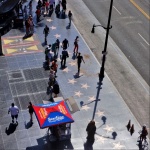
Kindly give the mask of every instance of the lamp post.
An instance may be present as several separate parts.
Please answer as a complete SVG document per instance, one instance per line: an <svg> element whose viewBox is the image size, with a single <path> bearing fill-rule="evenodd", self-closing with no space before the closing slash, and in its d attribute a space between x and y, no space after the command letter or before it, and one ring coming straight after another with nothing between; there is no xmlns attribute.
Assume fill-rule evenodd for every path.
<svg viewBox="0 0 150 150"><path fill-rule="evenodd" d="M104 69L105 64L107 51L107 47L108 39L109 31L112 27L111 25L110 27L111 14L112 12L113 0L111 0L110 5L109 14L108 19L107 28L103 27L102 25L96 25L94 24L91 32L94 33L94 28L98 26L102 26L105 30L106 29L106 34L105 41L104 50L102 52L103 55L102 60L102 64L100 70L99 79L97 92L95 104L92 118L93 121L95 117L96 107L97 109L97 104L99 100L98 98L99 98L100 91L102 83L104 76L105 67Z"/></svg>

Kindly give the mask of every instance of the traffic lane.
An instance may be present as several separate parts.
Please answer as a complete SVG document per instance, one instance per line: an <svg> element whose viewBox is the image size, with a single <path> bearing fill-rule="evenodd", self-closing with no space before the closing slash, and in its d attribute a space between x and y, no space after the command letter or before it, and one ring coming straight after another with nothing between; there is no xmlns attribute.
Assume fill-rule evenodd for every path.
<svg viewBox="0 0 150 150"><path fill-rule="evenodd" d="M129 27L124 26L124 28L121 28L123 27L119 25L119 23L115 25L118 28L116 29L112 29L115 31L110 31L110 34L113 39L121 49L128 59L138 71L148 84L149 84L149 54L148 49L146 52L145 49L144 50L143 46L145 47L143 43L142 45L142 39L140 39L140 35L139 37L137 33L136 36L134 30L127 30L125 29ZM121 33L124 36L120 36ZM134 24L131 25L134 27ZM138 41L140 42L137 42Z"/></svg>
<svg viewBox="0 0 150 150"><path fill-rule="evenodd" d="M144 44L142 40L141 38L138 34L140 30L140 32L144 38L145 39L147 40L149 36L147 31L148 31L149 24L148 21L144 15L140 12L128 1L120 1L116 0L114 2L112 14L111 24L113 25L113 29L110 30L110 35L114 40L126 56L138 71L148 84L149 84L149 59L148 48L145 42ZM108 19L108 15L110 3L110 0L100 1L93 0L92 4L90 0L85 1L85 5L86 4L92 12L102 25L106 26ZM144 48L146 46L146 50L141 47L143 46L138 43L142 43Z"/></svg>
<svg viewBox="0 0 150 150"><path fill-rule="evenodd" d="M143 1L139 0L130 0L131 3L140 11L142 12L140 13L144 13L142 14L146 16L144 17L148 17L146 18L150 19L149 12L150 7L149 9L150 3L150 1L148 0L141 0Z"/></svg>
<svg viewBox="0 0 150 150"><path fill-rule="evenodd" d="M114 1L117 2L122 2L120 3L114 3L114 5L117 9L118 11L114 12L112 16L112 20L111 22L114 28L110 31L110 35L121 49L123 52L133 65L138 71L148 84L149 84L149 20L142 14L132 5L126 1ZM128 7L129 8L128 11L126 11ZM118 13L119 10L120 13Z"/></svg>
<svg viewBox="0 0 150 150"><path fill-rule="evenodd" d="M137 31L138 34L138 32L142 33L142 35L146 41L148 41L149 44L149 19L147 19L136 7L135 8L133 4L128 1L121 1L118 0L114 1L114 6L112 6L116 9L113 9L112 16L112 20L111 20L112 22L117 21L118 21L118 23L120 18L120 22L126 20L125 24L127 25L134 24L133 28L131 29L135 30L135 36Z"/></svg>

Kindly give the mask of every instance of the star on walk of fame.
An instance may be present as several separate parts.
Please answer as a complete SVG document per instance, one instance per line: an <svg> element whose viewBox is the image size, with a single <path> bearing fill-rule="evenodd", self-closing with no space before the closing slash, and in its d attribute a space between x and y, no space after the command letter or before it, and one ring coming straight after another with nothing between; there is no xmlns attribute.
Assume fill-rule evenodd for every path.
<svg viewBox="0 0 150 150"><path fill-rule="evenodd" d="M62 36L60 34L56 34L54 35L56 38L60 38Z"/></svg>
<svg viewBox="0 0 150 150"><path fill-rule="evenodd" d="M99 110L95 113L99 116L98 117L104 116L104 112L103 112Z"/></svg>
<svg viewBox="0 0 150 150"><path fill-rule="evenodd" d="M66 69L63 69L63 72L69 73L67 72L71 71L67 68L64 68Z"/></svg>
<svg viewBox="0 0 150 150"><path fill-rule="evenodd" d="M72 66L76 66L76 62L71 61L69 64Z"/></svg>
<svg viewBox="0 0 150 150"><path fill-rule="evenodd" d="M49 22L52 22L54 20L50 19L45 19Z"/></svg>
<svg viewBox="0 0 150 150"><path fill-rule="evenodd" d="M123 148L124 150L125 146L120 144L120 142L117 143L113 143L114 146L113 149L119 149Z"/></svg>
<svg viewBox="0 0 150 150"><path fill-rule="evenodd" d="M88 109L92 109L86 105L84 105L84 107L83 105L81 109L87 111Z"/></svg>
<svg viewBox="0 0 150 150"><path fill-rule="evenodd" d="M113 127L111 127L107 125L106 126L105 128L102 128L107 131L108 134L110 132L113 131Z"/></svg>
<svg viewBox="0 0 150 150"><path fill-rule="evenodd" d="M74 84L76 82L78 82L73 79L68 79L68 83Z"/></svg>
<svg viewBox="0 0 150 150"><path fill-rule="evenodd" d="M97 138L96 142L100 142L100 143L104 144L104 141L107 140L103 137L99 137L101 136L96 135L96 140Z"/></svg>
<svg viewBox="0 0 150 150"><path fill-rule="evenodd" d="M82 88L88 89L86 88L91 87L86 84L88 83L85 84L80 84L82 85L81 89Z"/></svg>
<svg viewBox="0 0 150 150"><path fill-rule="evenodd" d="M53 26L49 27L53 30L57 28Z"/></svg>
<svg viewBox="0 0 150 150"><path fill-rule="evenodd" d="M92 96L90 97L89 97L88 101L94 101L96 99L94 98L96 97Z"/></svg>
<svg viewBox="0 0 150 150"><path fill-rule="evenodd" d="M75 92L75 96L81 97L80 96L84 94L79 91L77 92Z"/></svg>

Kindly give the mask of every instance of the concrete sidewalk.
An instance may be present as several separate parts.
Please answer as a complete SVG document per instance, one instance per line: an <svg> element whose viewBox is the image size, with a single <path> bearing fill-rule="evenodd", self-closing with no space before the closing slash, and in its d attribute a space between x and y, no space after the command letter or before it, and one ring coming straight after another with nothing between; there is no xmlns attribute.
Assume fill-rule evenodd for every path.
<svg viewBox="0 0 150 150"><path fill-rule="evenodd" d="M87 104L95 99L97 90L98 74L100 69L100 65L92 53L82 37L74 25L72 24L70 29L65 29L68 25L68 18L64 19L57 19L54 12L51 18L47 17L35 26L35 32L34 36L27 39L25 41L21 40L25 33L24 30L18 30L16 29L12 30L2 38L3 49L7 56L1 57L0 60L0 104L1 102L0 109L1 113L0 120L0 128L1 132L0 137L0 149L22 149L31 150L66 149L84 149L84 144L86 140L87 133L86 132L86 127L90 120L91 120L95 102ZM69 57L66 64L68 66L64 70L58 69L57 80L61 89L61 93L64 98L73 97L81 110L73 114L74 122L71 129L72 135L70 142L60 142L53 145L50 143L46 134L46 129L40 129L34 115L34 122L33 126L28 126L29 116L28 111L26 108L29 101L32 101L33 104L42 103L42 100L48 100L46 93L49 72L44 70L42 67L44 60L44 40L43 29L46 23L49 26L51 31L48 37L48 44L52 44L58 37L61 42L66 38L69 40ZM98 102L96 114L95 118L97 130L97 134L95 136L95 142L92 149L138 149L137 140L139 136L138 132L141 128L118 92L106 74L105 76L100 94L100 101ZM5 132L6 127L8 127L11 120L10 116L7 115L8 108L13 101L19 107L21 111L19 115L19 123L14 132L8 135ZM76 36L79 36L79 51L83 56L86 64L81 64L81 73L79 78L76 78L77 69L76 62L72 57L73 56L74 40ZM125 127L130 119L135 128L135 132L132 137ZM81 100L87 105L80 107ZM60 60L58 59L59 68L60 66ZM62 50L60 47L59 56Z"/></svg>

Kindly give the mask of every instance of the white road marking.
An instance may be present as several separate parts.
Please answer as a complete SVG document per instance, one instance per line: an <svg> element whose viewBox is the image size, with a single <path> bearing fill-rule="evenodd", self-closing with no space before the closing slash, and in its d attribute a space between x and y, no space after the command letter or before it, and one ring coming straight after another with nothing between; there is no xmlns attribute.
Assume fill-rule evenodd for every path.
<svg viewBox="0 0 150 150"><path fill-rule="evenodd" d="M144 44L140 42L140 44L145 48L143 49L147 49L144 45Z"/></svg>
<svg viewBox="0 0 150 150"><path fill-rule="evenodd" d="M145 42L149 47L149 43L144 39L140 33L137 34L145 41Z"/></svg>
<svg viewBox="0 0 150 150"><path fill-rule="evenodd" d="M118 9L114 6L112 7L115 9L121 16L121 14Z"/></svg>

